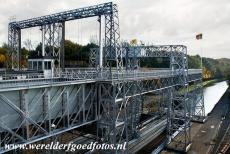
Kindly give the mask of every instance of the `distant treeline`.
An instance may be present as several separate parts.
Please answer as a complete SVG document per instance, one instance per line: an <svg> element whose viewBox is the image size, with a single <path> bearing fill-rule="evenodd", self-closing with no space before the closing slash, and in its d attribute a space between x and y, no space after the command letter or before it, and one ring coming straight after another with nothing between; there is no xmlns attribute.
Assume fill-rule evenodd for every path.
<svg viewBox="0 0 230 154"><path fill-rule="evenodd" d="M230 59L225 58L217 59L208 58L204 58L202 59L203 65L203 77L204 79L221 78L226 78L230 79ZM201 57L198 55L194 56L188 56L188 62L189 68L201 68Z"/></svg>
<svg viewBox="0 0 230 154"><path fill-rule="evenodd" d="M93 43L90 43L86 45L80 45L69 40L65 40L65 62L66 66L71 67L87 67L89 64L89 59L90 49L98 47L98 46ZM225 78L229 77L230 79L230 59L223 58L221 59L203 58L203 78L205 79L220 78ZM139 61L141 62L140 63L141 67L154 68L169 68L170 63L168 58L144 58ZM35 58L41 55L42 47L40 43L35 49L35 50L28 51L27 49L23 48L22 49L22 65L23 67L27 67L27 59L30 58ZM5 43L0 49L0 68L8 67L7 66L7 61L10 61L10 59L7 55L7 50L8 52L7 46ZM201 59L199 55L193 56L189 56L188 54L188 64L189 68L197 69L201 68ZM50 49L45 49L48 50Z"/></svg>

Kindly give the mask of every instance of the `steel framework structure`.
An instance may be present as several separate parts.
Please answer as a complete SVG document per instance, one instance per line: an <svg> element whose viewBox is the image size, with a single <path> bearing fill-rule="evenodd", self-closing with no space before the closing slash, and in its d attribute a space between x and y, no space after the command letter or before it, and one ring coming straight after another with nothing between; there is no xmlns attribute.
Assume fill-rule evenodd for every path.
<svg viewBox="0 0 230 154"><path fill-rule="evenodd" d="M182 45L166 45L162 46L144 46L126 47L122 49L125 58L126 72L116 78L111 78L112 80L110 85L111 87L104 88L105 92L103 90L104 97L113 96L111 99L105 99L113 102L103 102L104 106L109 104L112 105L108 107L112 112L109 119L112 120L106 122L110 124L113 123L113 130L116 130L117 125L121 128L121 121L123 125L123 131L127 129L127 131L125 135L119 131L112 134L119 134L124 137L129 137L129 140L137 137L138 128L139 122L138 118L140 118L139 113L141 113L141 106L144 99L140 97L144 94L150 93L164 89L168 89L168 95L171 96L171 103L167 104L168 112L168 136L169 142L175 142L177 145L177 150L182 151L186 151L190 144L191 144L190 131L191 120L196 120L203 121L205 117L204 112L203 94L201 84L202 79L201 77L201 73L189 74L187 59L187 48ZM170 69L172 73L171 79L169 73L165 79L163 76L153 78L149 73L152 71L149 71L142 77L138 74L140 66L139 60L144 57L165 57L170 59ZM93 67L98 65L95 60L98 54L98 49L92 49L93 60L90 62L94 62ZM116 117L118 118L121 112L127 114L125 119L120 120L119 126L116 122L118 120L111 117ZM196 87L190 95L188 90L189 82L194 84ZM175 133L182 136L178 141L175 137ZM113 87L118 87L119 90L109 90ZM125 76L128 73L130 76L127 80ZM119 101L123 102L115 108ZM127 132L130 128L133 133ZM132 101L130 107L128 101ZM107 109L104 113L110 113ZM131 91L134 95L129 96ZM118 109L125 109L125 112ZM162 71L160 75L164 75ZM121 95L120 98L115 98ZM141 98L134 98L138 96ZM121 106L121 105L125 105L125 107ZM111 131L111 128L107 129ZM107 135L112 132L108 132ZM192 95L191 98L188 96ZM107 87L108 83L106 83Z"/></svg>
<svg viewBox="0 0 230 154"><path fill-rule="evenodd" d="M204 118L204 109L203 100L201 70L188 70L187 49L184 45L138 46L128 46L120 44L119 22L117 5L110 3L105 3L98 5L72 10L22 21L9 23L9 33L8 38L10 50L9 54L12 58L12 68L21 69L21 29L23 29L40 26L43 34L43 46L45 52L43 56L50 56L56 59L57 63L56 68L56 76L51 78L44 78L44 74L23 74L9 75L1 76L5 80L0 81L0 104L3 106L0 119L0 142L2 151L4 144L13 143L29 143L44 139L93 122L97 122L97 136L99 141L116 144L127 142L139 137L141 125L140 120L143 108L144 95L150 93L167 96L166 102L162 105L167 108L166 114L163 108L159 106L159 114L167 116L167 132L169 141L177 144L178 150L185 151L188 146L191 142L190 133L190 124L191 120L199 120ZM64 68L64 51L65 29L65 21L98 16L101 25L101 16L104 16L105 24L104 46L97 49L92 49L90 55L90 63L92 68L82 69L70 69ZM146 57L164 57L169 59L170 65L168 69L160 70L151 69L143 70L140 67L140 59ZM176 132L182 136L182 140L178 141L174 138ZM188 87L190 83L196 86L190 93ZM112 153L128 153L128 151L119 151L113 150Z"/></svg>
<svg viewBox="0 0 230 154"><path fill-rule="evenodd" d="M117 5L110 2L111 3L106 3L89 7L82 8L63 12L45 16L20 21L16 22L10 22L8 27L8 43L10 51L9 52L9 56L12 57L12 64L8 65L15 69L21 69L21 29L23 29L40 26L42 31L44 30L43 35L44 42L42 42L45 49L45 54L42 56L51 56L56 59L57 63L56 68L59 72L60 66L63 70L64 66L64 51L65 29L65 22L67 21L98 16L98 17L105 16L105 36L104 67L110 67L113 61L116 61L117 70L121 72L122 64L122 55L119 46L119 41L120 37L119 26L118 14Z"/></svg>
<svg viewBox="0 0 230 154"><path fill-rule="evenodd" d="M1 151L5 144L18 143L28 143L47 138L75 128L79 127L88 123L91 123L97 120L96 110L97 110L95 97L96 93L95 88L95 84L80 84L74 85L58 86L54 88L47 86L43 88L35 89L23 89L16 91L5 92L1 92L0 97L2 107L1 108L1 113L7 117L1 117L0 129L1 135ZM15 103L16 99L19 104ZM9 117L9 113L13 115Z"/></svg>
<svg viewBox="0 0 230 154"><path fill-rule="evenodd" d="M165 90L165 95L171 96L171 88L178 86L177 80L178 74L172 74L172 72L165 74L161 72L149 74L149 73L142 75L126 73L128 74L124 81L115 77L111 83L111 79L99 78L87 75L79 77L84 73L69 71L68 75L63 73L62 78L52 79L32 78L32 80L29 78L21 80L6 80L5 82L1 82L1 104L3 111L1 111L1 119L5 123L1 125L2 146L7 143L29 143L33 141L40 140L56 134L70 130L80 126L85 125L94 121L98 121L98 137L104 142L114 143L130 140L138 137L140 112L141 112L142 95L149 93ZM23 134L21 134L24 125L26 126L27 134L30 134L28 138L24 138ZM65 126L63 123L73 123L75 118L79 123ZM20 113L27 116L29 123L23 120L24 116L20 116ZM14 118L9 117L9 113L16 116ZM40 131L39 133L30 133L34 130ZM46 133L38 130L51 130ZM44 104L42 108L38 109L41 104ZM113 132L120 135L119 137L113 134ZM21 123L19 123L18 119L22 119ZM60 129L55 129L52 127L57 127ZM83 99L88 101L84 103ZM19 103L17 100L23 100ZM55 114L60 112L64 114ZM87 88L83 88L88 84ZM17 120L17 124L13 122ZM7 137L11 135L11 139ZM69 106L67 110L66 105ZM53 116L47 115L49 113Z"/></svg>

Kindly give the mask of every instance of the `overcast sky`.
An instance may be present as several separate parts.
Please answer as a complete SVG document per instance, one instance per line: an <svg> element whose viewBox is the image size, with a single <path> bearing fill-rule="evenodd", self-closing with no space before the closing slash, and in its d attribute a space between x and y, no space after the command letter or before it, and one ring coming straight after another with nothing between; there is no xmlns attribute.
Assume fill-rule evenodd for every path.
<svg viewBox="0 0 230 154"><path fill-rule="evenodd" d="M202 54L206 57L219 58L230 58L230 0L114 0L113 2L117 3L119 8L119 14L121 37L124 40L130 40L135 38L151 44L183 44L187 46L189 54ZM7 42L7 28L9 20L14 16L19 20L35 17L86 6L93 5L105 2L110 2L107 0L0 0L0 44ZM91 19L69 22L66 27L66 33L67 39L71 39L75 42L84 43L94 36L97 36L98 25L95 19ZM38 43L40 40L40 36L39 29L23 30L22 40L31 39L34 44ZM195 35L199 33L203 33L203 40L198 42L195 38Z"/></svg>

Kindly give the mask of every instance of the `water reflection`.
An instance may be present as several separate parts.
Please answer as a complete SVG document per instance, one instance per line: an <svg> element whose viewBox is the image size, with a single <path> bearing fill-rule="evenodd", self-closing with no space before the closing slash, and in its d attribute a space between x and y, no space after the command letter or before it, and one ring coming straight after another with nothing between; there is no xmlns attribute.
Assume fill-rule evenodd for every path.
<svg viewBox="0 0 230 154"><path fill-rule="evenodd" d="M205 110L206 116L210 111L211 113L211 111L215 105L223 95L227 89L228 87L228 85L226 81L221 82L217 83L212 86L208 87L204 89L204 100Z"/></svg>

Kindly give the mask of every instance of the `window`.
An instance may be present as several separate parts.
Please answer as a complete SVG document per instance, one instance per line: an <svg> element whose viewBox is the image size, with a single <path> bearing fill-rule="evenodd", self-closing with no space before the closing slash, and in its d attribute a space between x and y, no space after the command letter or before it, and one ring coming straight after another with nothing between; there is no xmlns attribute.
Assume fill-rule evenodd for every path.
<svg viewBox="0 0 230 154"><path fill-rule="evenodd" d="M37 70L37 61L33 61L33 69L36 70Z"/></svg>
<svg viewBox="0 0 230 154"><path fill-rule="evenodd" d="M42 70L42 61L38 61L38 70Z"/></svg>
<svg viewBox="0 0 230 154"><path fill-rule="evenodd" d="M29 69L33 69L32 64L31 60L30 62L29 60Z"/></svg>
<svg viewBox="0 0 230 154"><path fill-rule="evenodd" d="M48 69L51 69L51 62L48 62Z"/></svg>
<svg viewBox="0 0 230 154"><path fill-rule="evenodd" d="M47 61L44 62L45 66L44 69L47 70L48 69L48 65Z"/></svg>

